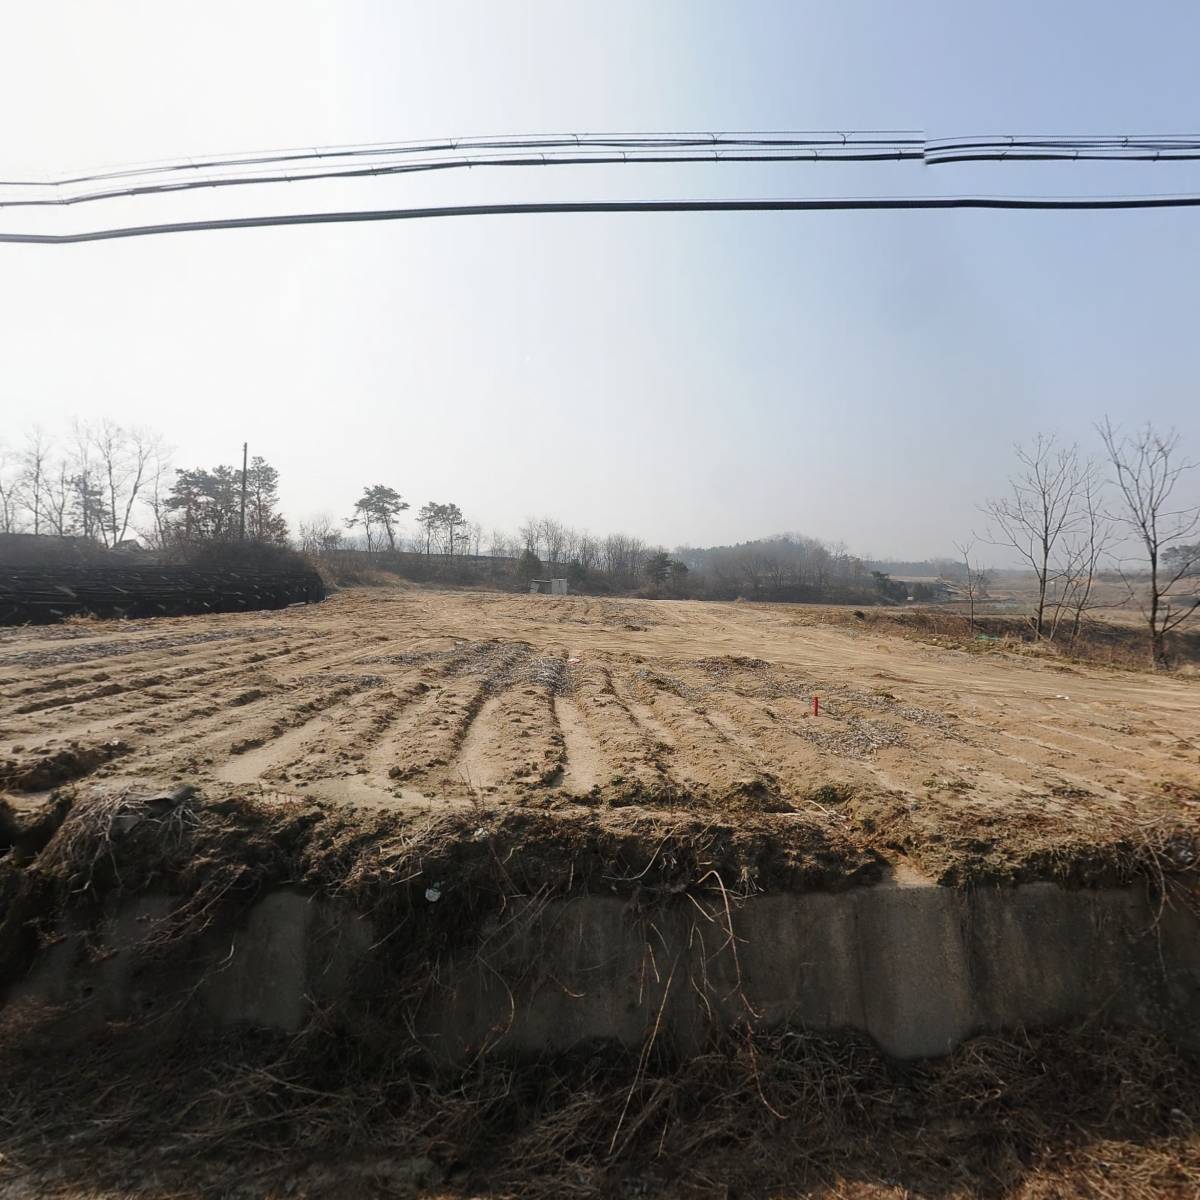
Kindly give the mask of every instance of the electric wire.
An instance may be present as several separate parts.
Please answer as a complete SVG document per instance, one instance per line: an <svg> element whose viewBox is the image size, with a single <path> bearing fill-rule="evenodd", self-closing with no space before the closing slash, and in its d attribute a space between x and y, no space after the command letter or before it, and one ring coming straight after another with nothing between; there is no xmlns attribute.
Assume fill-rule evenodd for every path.
<svg viewBox="0 0 1200 1200"><path fill-rule="evenodd" d="M962 137L929 141L925 145L924 160L927 166L976 161L1192 161L1200 159L1200 139L1195 135L1094 135L1078 136L1019 135L1000 137Z"/></svg>
<svg viewBox="0 0 1200 1200"><path fill-rule="evenodd" d="M859 144L907 145L919 149L924 145L924 138L918 131L801 132L791 131L749 132L722 132L495 135L322 147L300 147L185 157L140 164L127 164L92 173L22 180L0 180L0 185L42 186L48 184L69 184L111 179L125 175L169 171L184 167L198 168L271 164L276 162L392 154L421 154L446 152L599 147L618 149L736 145L761 146L853 146Z"/></svg>
<svg viewBox="0 0 1200 1200"><path fill-rule="evenodd" d="M918 161L928 166L984 161L1190 161L1200 159L1200 137L1193 135L985 135L928 140L917 131L849 131L709 132L507 135L208 155L39 179L0 179L0 207L49 207L208 188L403 174L478 167L513 167L722 162L756 163L769 162L810 163Z"/></svg>
<svg viewBox="0 0 1200 1200"><path fill-rule="evenodd" d="M115 227L63 234L0 232L0 243L49 245L82 243L175 233L289 226L509 215L719 212L795 212L983 209L1025 211L1041 210L1088 211L1200 208L1200 193L1159 196L1102 197L1098 196L1066 197L954 196L899 197L635 200L619 201L535 202L299 213L170 222L151 225Z"/></svg>
<svg viewBox="0 0 1200 1200"><path fill-rule="evenodd" d="M920 153L882 148L838 154L836 160L813 150L725 150L677 153L639 151L572 153L550 151L521 155L475 155L462 157L413 160L272 173L257 171L211 178L198 177L94 190L80 193L7 197L0 194L0 208L63 207L100 200L162 194L197 189L318 180L359 178L440 171L459 168L729 162L753 163L838 161L873 162L920 157Z"/></svg>

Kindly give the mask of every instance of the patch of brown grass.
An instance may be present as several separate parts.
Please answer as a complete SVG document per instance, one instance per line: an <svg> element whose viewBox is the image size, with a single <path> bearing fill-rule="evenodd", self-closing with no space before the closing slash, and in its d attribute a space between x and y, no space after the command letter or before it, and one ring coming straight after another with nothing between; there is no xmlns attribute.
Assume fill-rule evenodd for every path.
<svg viewBox="0 0 1200 1200"><path fill-rule="evenodd" d="M1036 639L1028 617L980 613L973 622L966 613L943 608L916 609L866 609L854 614L831 610L832 621L868 629L874 634L887 633L975 653L1006 653L1129 670L1150 671L1149 639L1142 624L1089 619L1074 639L1061 630L1052 638ZM1190 676L1200 664L1200 632L1183 630L1171 635L1169 649L1175 669Z"/></svg>
<svg viewBox="0 0 1200 1200"><path fill-rule="evenodd" d="M801 1197L1059 1198L1190 1197L1200 1192L1200 1063L1164 1039L1144 1032L1081 1029L973 1039L945 1060L905 1064L887 1060L864 1039L794 1030L751 1037L730 1034L684 1062L613 1045L598 1045L552 1061L521 1063L488 1058L457 1074L425 1071L403 1058L364 1052L330 1017L293 1039L242 1034L167 1049L129 1033L104 1039L67 1064L5 1060L0 1081L0 1178L55 1178L63 1188L104 1186L135 1196L266 1195L334 1196L407 1194L438 1185L448 1194L506 1197Z"/></svg>

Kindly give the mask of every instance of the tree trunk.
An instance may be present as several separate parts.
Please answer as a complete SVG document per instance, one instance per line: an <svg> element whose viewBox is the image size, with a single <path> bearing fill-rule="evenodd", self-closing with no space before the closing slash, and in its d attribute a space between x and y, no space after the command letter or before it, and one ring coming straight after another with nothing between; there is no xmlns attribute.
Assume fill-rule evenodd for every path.
<svg viewBox="0 0 1200 1200"><path fill-rule="evenodd" d="M1157 627L1152 630L1151 637L1152 663L1155 670L1164 670L1168 668L1168 663L1165 648L1165 633L1163 629Z"/></svg>
<svg viewBox="0 0 1200 1200"><path fill-rule="evenodd" d="M1158 561L1157 546L1148 545L1148 554L1150 569L1150 595L1148 621L1151 637L1151 656L1153 669L1160 670L1166 668L1165 639L1165 631L1158 615L1161 604L1161 596L1158 579Z"/></svg>

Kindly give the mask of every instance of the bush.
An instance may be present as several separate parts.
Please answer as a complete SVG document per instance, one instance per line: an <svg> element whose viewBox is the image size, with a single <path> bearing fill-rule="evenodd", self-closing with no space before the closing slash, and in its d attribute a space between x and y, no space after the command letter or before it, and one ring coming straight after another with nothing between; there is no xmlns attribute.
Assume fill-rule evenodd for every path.
<svg viewBox="0 0 1200 1200"><path fill-rule="evenodd" d="M313 569L313 565L307 557L288 547L274 543L247 541L201 543L174 548L170 556L171 561L177 564L202 568L225 569L249 569L279 571L297 571Z"/></svg>

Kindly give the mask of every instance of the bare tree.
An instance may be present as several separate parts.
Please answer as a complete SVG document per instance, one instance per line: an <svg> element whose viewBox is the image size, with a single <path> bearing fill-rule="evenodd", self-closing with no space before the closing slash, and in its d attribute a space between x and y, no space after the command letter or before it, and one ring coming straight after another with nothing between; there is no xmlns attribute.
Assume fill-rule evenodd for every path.
<svg viewBox="0 0 1200 1200"><path fill-rule="evenodd" d="M522 524L518 532L523 549L527 549L540 558L540 522L534 518L528 517Z"/></svg>
<svg viewBox="0 0 1200 1200"><path fill-rule="evenodd" d="M989 500L981 507L989 522L988 540L994 544L1012 547L1030 565L1037 578L1038 592L1033 622L1036 636L1040 639L1044 634L1048 591L1051 581L1052 563L1060 538L1073 528L1078 519L1076 504L1081 482L1081 472L1076 448L1058 446L1053 435L1038 434L1032 448L1014 447L1020 470L1009 479L1010 493L1002 498Z"/></svg>
<svg viewBox="0 0 1200 1200"><path fill-rule="evenodd" d="M1200 504L1188 504L1174 495L1180 484L1198 465L1179 455L1180 436L1173 429L1161 434L1149 422L1134 434L1122 435L1107 418L1097 427L1114 473L1122 504L1116 517L1142 545L1148 566L1148 596L1141 606L1150 634L1152 664L1157 670L1167 666L1166 635L1192 616L1200 605L1192 570L1200 559L1200 543L1188 546L1188 541L1200 528ZM1165 561L1168 550L1182 548L1184 552Z"/></svg>
<svg viewBox="0 0 1200 1200"><path fill-rule="evenodd" d="M577 560L585 573L589 573L595 570L599 563L601 555L601 543L597 538L586 532L581 534L578 541Z"/></svg>
<svg viewBox="0 0 1200 1200"><path fill-rule="evenodd" d="M465 533L466 535L467 553L477 559L481 556L483 533L482 525L475 520L467 524Z"/></svg>
<svg viewBox="0 0 1200 1200"><path fill-rule="evenodd" d="M989 572L972 563L971 557L974 549L974 541L963 543L954 543L965 569L965 581L962 587L968 599L971 628L975 628L975 611L977 601L986 597L990 576Z"/></svg>
<svg viewBox="0 0 1200 1200"><path fill-rule="evenodd" d="M550 517L543 517L538 521L541 545L544 549L543 558L547 564L559 564L565 562L565 549L570 539L570 532L562 522Z"/></svg>
<svg viewBox="0 0 1200 1200"><path fill-rule="evenodd" d="M493 528L488 537L488 555L493 558L517 557L520 547L515 545L514 541L505 531Z"/></svg>
<svg viewBox="0 0 1200 1200"><path fill-rule="evenodd" d="M19 524L17 516L20 497L19 460L8 447L0 445L0 531L7 534L18 532Z"/></svg>
<svg viewBox="0 0 1200 1200"><path fill-rule="evenodd" d="M630 587L634 585L641 573L647 552L647 547L641 539L623 534L610 534L604 540L601 553L604 569L616 585L622 587Z"/></svg>
<svg viewBox="0 0 1200 1200"><path fill-rule="evenodd" d="M165 548L169 540L169 514L166 506L167 492L166 482L170 471L170 452L164 443L158 443L148 465L147 473L148 481L148 493L146 497L146 503L149 508L153 522L153 529L146 539L159 548Z"/></svg>
<svg viewBox="0 0 1200 1200"><path fill-rule="evenodd" d="M580 547L582 535L572 527L565 527L564 541L561 551L561 562L567 564L578 561Z"/></svg>
<svg viewBox="0 0 1200 1200"><path fill-rule="evenodd" d="M24 506L31 515L34 535L40 534L51 445L44 431L39 427L34 427L26 436L26 445L22 456L23 466L20 490Z"/></svg>
<svg viewBox="0 0 1200 1200"><path fill-rule="evenodd" d="M135 507L152 473L152 462L162 453L161 438L153 432L142 429L128 429L106 417L93 425L77 422L73 426L72 470L83 482L80 486L96 495L95 509L103 509L103 518L88 522L92 534L109 546L115 546L126 539L129 533Z"/></svg>
<svg viewBox="0 0 1200 1200"><path fill-rule="evenodd" d="M107 521L103 539L113 547L127 538L133 511L151 472L151 465L162 449L160 436L145 429L127 429L105 417L94 427L84 427L84 436L89 440L96 455L96 472L105 495Z"/></svg>
<svg viewBox="0 0 1200 1200"><path fill-rule="evenodd" d="M53 473L48 476L44 493L44 520L54 534L60 537L68 537L73 531L72 499L75 491L75 485L66 458L60 458L54 466Z"/></svg>
<svg viewBox="0 0 1200 1200"><path fill-rule="evenodd" d="M1080 514L1077 526L1064 541L1064 552L1057 573L1060 583L1057 595L1051 636L1055 636L1061 620L1070 619L1069 639L1073 642L1078 638L1086 612L1099 606L1093 599L1096 575L1115 537L1113 522L1103 513L1103 482L1096 464L1090 461L1082 470L1078 497Z"/></svg>
<svg viewBox="0 0 1200 1200"><path fill-rule="evenodd" d="M72 423L69 454L70 486L70 509L74 528L84 537L108 544L109 512L101 476L97 470L93 455L94 446L91 432L86 424L77 419Z"/></svg>
<svg viewBox="0 0 1200 1200"><path fill-rule="evenodd" d="M344 536L335 519L327 513L321 513L299 523L299 547L305 553L315 557L322 557L336 552L342 548Z"/></svg>

